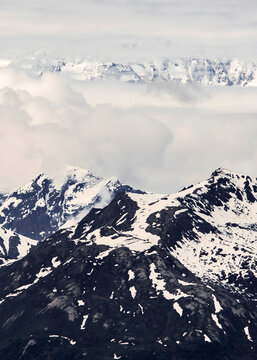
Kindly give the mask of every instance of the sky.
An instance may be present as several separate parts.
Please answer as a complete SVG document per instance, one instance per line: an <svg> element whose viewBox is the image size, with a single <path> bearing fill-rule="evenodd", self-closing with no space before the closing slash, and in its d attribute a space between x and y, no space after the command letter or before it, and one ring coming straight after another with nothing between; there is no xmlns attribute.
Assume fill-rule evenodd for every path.
<svg viewBox="0 0 257 360"><path fill-rule="evenodd" d="M221 166L236 172L257 176L256 146L257 122L257 87L201 87L159 83L139 84L126 84L116 81L103 81L87 82L73 79L67 74L45 74L41 77L36 77L28 70L0 68L0 179L0 188L10 190L22 185L42 172L56 177L68 165L86 168L103 177L116 176L123 182L148 191L171 193L191 184L205 179L217 168ZM244 1L160 0L97 0L92 1L82 0L67 1L49 0L1 0L0 15L0 59L38 51L53 52L58 56L77 56L104 61L141 61L183 56L190 57L233 58L256 60L257 23L255 17L257 6L256 1Z"/></svg>
<svg viewBox="0 0 257 360"><path fill-rule="evenodd" d="M257 56L257 25L256 16L257 4L255 0L157 0L22 0L1 0L0 13L0 50L5 51L35 51L42 50L53 51L59 55L70 53L91 57L98 60L107 59L112 61L122 59L151 59L155 57L180 56L229 57L238 57L250 59Z"/></svg>

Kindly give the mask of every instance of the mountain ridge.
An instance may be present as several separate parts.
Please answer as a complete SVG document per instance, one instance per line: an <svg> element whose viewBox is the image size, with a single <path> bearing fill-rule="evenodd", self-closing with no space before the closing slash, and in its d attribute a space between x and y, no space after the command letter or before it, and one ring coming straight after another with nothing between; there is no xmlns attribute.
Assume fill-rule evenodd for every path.
<svg viewBox="0 0 257 360"><path fill-rule="evenodd" d="M66 227L77 221L81 218L94 206L102 207L107 205L117 192L124 190L131 191L136 191L132 187L121 184L117 178L113 177L106 179L93 175L90 171L76 167L68 167L66 175L62 176L62 180L57 181L43 174L39 175L30 182L7 195L3 200L0 206L0 224L6 228L15 231L20 234L36 240L41 240L49 236L61 227Z"/></svg>
<svg viewBox="0 0 257 360"><path fill-rule="evenodd" d="M44 360L47 355L49 360L67 359L108 360L115 359L128 360L240 360L255 360L257 355L257 314L256 307L257 293L256 256L255 245L256 241L257 193L256 181L247 176L237 174L219 167L207 180L172 195L122 191L117 193L110 203L101 209L94 208L79 222L66 229L61 229L34 247L25 257L0 269L0 325L3 335L0 342L0 352L6 360Z"/></svg>
<svg viewBox="0 0 257 360"><path fill-rule="evenodd" d="M1 68L15 68L30 71L37 76L41 76L45 73L66 73L70 74L72 78L85 81L104 80L117 80L131 83L168 82L182 84L213 86L257 86L257 63L254 61L247 61L236 59L231 59L223 60L219 59L197 58L171 58L154 62L105 62L82 59L68 59L55 57L45 54L38 53L31 56L25 56L21 59L0 60Z"/></svg>
<svg viewBox="0 0 257 360"><path fill-rule="evenodd" d="M76 231L72 230L70 237L75 239L81 237L87 239L87 243L103 245L113 244L114 248L116 239L118 248L123 245L133 250L142 251L157 245L161 240L165 243L161 246L168 246L170 253L198 276L209 279L223 281L224 286L228 282L232 282L232 273L242 276L244 260L250 263L250 268L254 273L254 277L257 277L255 269L257 262L257 257L254 250L254 245L257 229L255 220L257 215L257 182L253 182L249 176L235 174L223 168L219 168L213 172L209 179L185 190L171 195L146 193L147 194L122 193L115 198L115 206L112 211L113 201L103 210L93 209L82 221L87 226L78 225ZM215 254L218 255L215 261ZM89 225L93 222L93 227Z"/></svg>

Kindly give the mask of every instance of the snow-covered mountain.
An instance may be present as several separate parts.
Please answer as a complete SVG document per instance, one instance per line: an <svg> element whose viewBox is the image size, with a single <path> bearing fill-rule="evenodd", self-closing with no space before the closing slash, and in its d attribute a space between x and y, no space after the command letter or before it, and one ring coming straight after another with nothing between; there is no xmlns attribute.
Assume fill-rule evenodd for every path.
<svg viewBox="0 0 257 360"><path fill-rule="evenodd" d="M107 207L102 210L92 210L83 223L70 229L71 233L68 237L77 241L85 241L89 244L93 244L110 246L109 252L114 248L124 246L133 251L145 252L154 246L160 246L168 249L169 253L177 259L193 273L204 280L218 282L226 286L234 286L237 291L250 295L252 287L257 292L257 254L256 250L257 228L257 181L253 181L247 176L235 174L225 169L217 169L208 180L173 195L122 193Z"/></svg>
<svg viewBox="0 0 257 360"><path fill-rule="evenodd" d="M42 174L24 186L8 195L2 202L0 206L0 223L4 228L13 230L20 234L36 240L41 240L49 236L62 227L66 227L81 220L93 207L104 207L111 201L117 192L122 191L134 191L131 187L123 185L114 177L106 179L96 176L85 169L69 167L63 181L60 185L54 180Z"/></svg>
<svg viewBox="0 0 257 360"><path fill-rule="evenodd" d="M76 60L72 59L61 59L39 53L33 56L11 59L0 59L0 68L5 68L12 67L31 71L37 76L47 72L65 72L70 74L73 78L86 81L90 81L104 79L113 79L128 82L137 82L146 83L154 81L169 82L174 82L184 84L202 85L245 86L257 86L257 62L245 61L234 59L229 60L192 58L180 58L168 59L164 61L155 62L133 63L105 62L91 61L83 59Z"/></svg>
<svg viewBox="0 0 257 360"><path fill-rule="evenodd" d="M92 209L79 223L55 233L48 239L39 243L23 259L0 269L0 327L3 329L0 350L6 360L31 359L69 359L86 358L90 360L118 359L141 360L193 360L244 359L255 360L257 356L257 322L256 301L257 297L256 254L257 183L247 176L235 174L225 169L218 169L205 181L173 195L143 193L119 192L104 209Z"/></svg>

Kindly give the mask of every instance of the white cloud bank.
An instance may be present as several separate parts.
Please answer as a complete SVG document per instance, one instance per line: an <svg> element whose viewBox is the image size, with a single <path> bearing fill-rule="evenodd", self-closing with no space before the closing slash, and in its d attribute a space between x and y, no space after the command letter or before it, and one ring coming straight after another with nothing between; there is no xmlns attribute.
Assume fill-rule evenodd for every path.
<svg viewBox="0 0 257 360"><path fill-rule="evenodd" d="M257 144L256 140L257 128L256 116L257 112L257 88L199 88L195 87L155 84L124 84L117 82L95 82L89 83L71 80L66 74L46 74L41 78L34 78L27 73L4 69L0 71L0 187L9 189L20 185L42 172L57 174L67 164L84 167L103 176L116 176L124 182L140 188L158 192L172 192L192 183L206 178L215 168L222 166L257 177Z"/></svg>

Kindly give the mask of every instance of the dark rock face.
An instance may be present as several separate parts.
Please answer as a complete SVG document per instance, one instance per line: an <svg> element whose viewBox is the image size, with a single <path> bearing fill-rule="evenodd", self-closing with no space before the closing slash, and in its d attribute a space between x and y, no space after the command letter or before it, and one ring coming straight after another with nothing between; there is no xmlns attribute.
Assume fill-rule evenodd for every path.
<svg viewBox="0 0 257 360"><path fill-rule="evenodd" d="M29 236L35 239L40 239L40 233L45 231L45 235L49 235L51 227L52 228L57 230L57 223L56 218L50 218L47 209L47 205L45 201L46 197L50 194L48 201L48 206L52 209L53 213L59 213L61 208L58 208L59 198L58 200L59 195L56 190L52 188L52 184L50 180L41 176L40 176L31 183L31 187L23 191L16 191L9 196L13 200L8 207L3 203L2 215L0 218L1 223L3 223L6 228L14 230L25 236Z"/></svg>
<svg viewBox="0 0 257 360"><path fill-rule="evenodd" d="M119 192L104 209L92 209L77 225L57 231L48 239L39 243L24 258L0 269L0 326L1 332L0 353L5 360L37 359L41 360L77 359L100 360L112 359L147 360L219 360L255 360L257 356L257 317L256 300L257 296L256 255L256 194L252 180L218 170L207 181L173 195L164 195Z"/></svg>
<svg viewBox="0 0 257 360"><path fill-rule="evenodd" d="M135 201L134 201L124 192L119 192L115 198L115 201L112 201L107 207L102 210L97 209L93 209L78 225L75 232L74 237L79 239L88 237L87 235L97 229L101 228L101 235L104 236L118 234L119 231L126 231L131 230L136 211L138 207ZM85 232L85 224L91 224L90 228ZM122 216L122 224L119 224L119 221Z"/></svg>
<svg viewBox="0 0 257 360"><path fill-rule="evenodd" d="M14 236L11 236L9 240L9 246L8 257L11 259L17 259L19 255L18 246L20 244L20 240L18 236L18 235Z"/></svg>
<svg viewBox="0 0 257 360"><path fill-rule="evenodd" d="M164 246L173 247L181 241L182 241L183 235L186 233L188 237L192 239L196 238L194 231L195 228L198 227L202 234L213 232L214 234L217 230L207 222L202 220L199 216L193 214L192 210L186 208L178 207L170 207L160 211L157 219L153 214L146 220L149 224L146 230L161 237L161 245ZM176 211L184 211L177 216L175 216ZM150 225L154 223L154 227Z"/></svg>
<svg viewBox="0 0 257 360"><path fill-rule="evenodd" d="M3 202L7 199L8 195L9 194L1 193L0 194L0 206L1 206Z"/></svg>
<svg viewBox="0 0 257 360"><path fill-rule="evenodd" d="M32 240L28 238L26 238L14 232L0 227L0 265L5 264L7 264L9 260L10 261L21 258L27 254L31 247L36 246L37 242Z"/></svg>
<svg viewBox="0 0 257 360"><path fill-rule="evenodd" d="M144 253L135 254L127 248L118 248L111 251L104 257L107 246L76 244L63 235L61 242L58 238L42 242L23 259L1 270L0 274L1 288L1 299L6 299L0 304L1 334L1 352L6 360L25 359L111 359L115 358L126 359L217 359L221 356L225 359L256 359L257 330L256 325L257 314L255 305L239 295L235 295L217 285L211 284L211 288L198 279L166 251L155 246ZM247 326L251 342L244 331Z"/></svg>

